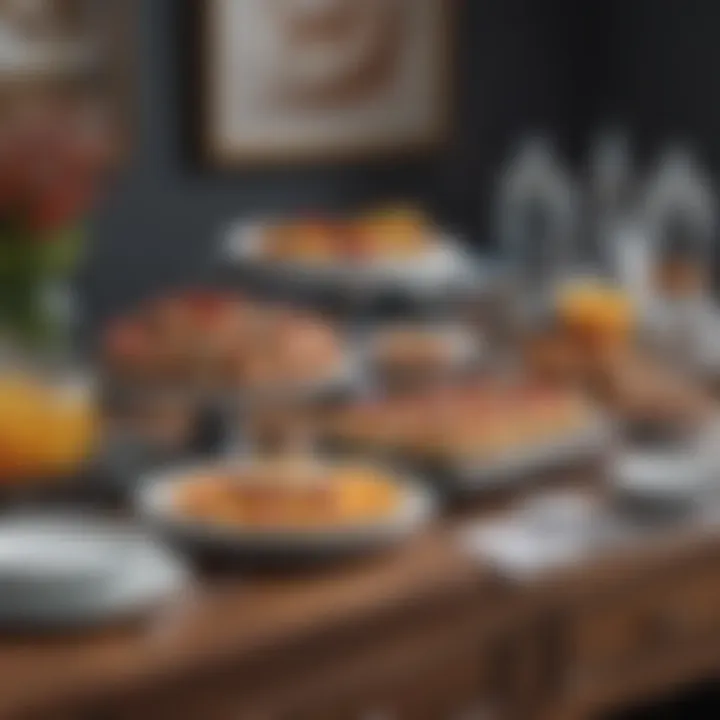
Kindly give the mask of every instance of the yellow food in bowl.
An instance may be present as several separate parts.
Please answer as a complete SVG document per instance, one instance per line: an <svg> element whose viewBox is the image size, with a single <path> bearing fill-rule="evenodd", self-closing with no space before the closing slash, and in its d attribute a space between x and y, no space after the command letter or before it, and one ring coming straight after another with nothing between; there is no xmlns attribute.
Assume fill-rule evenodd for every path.
<svg viewBox="0 0 720 720"><path fill-rule="evenodd" d="M348 519L366 519L383 516L393 512L399 501L399 492L398 487L377 473L365 470L352 469L338 472L336 477L339 509L339 516Z"/></svg>
<svg viewBox="0 0 720 720"><path fill-rule="evenodd" d="M183 486L175 497L175 507L184 516L212 524L273 530L333 527L376 521L386 517L394 511L399 503L401 490L389 479L376 472L358 468L342 468L306 473L296 473L280 467L275 471L271 468L258 468L204 475Z"/></svg>

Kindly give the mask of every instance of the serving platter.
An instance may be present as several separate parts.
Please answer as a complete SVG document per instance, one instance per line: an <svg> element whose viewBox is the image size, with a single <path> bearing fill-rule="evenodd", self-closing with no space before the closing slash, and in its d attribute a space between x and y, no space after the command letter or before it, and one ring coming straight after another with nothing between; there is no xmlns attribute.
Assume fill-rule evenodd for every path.
<svg viewBox="0 0 720 720"><path fill-rule="evenodd" d="M509 451L500 452L492 457L468 454L463 458L436 458L410 453L345 447L337 444L329 444L326 448L342 455L349 453L356 457L373 456L394 467L404 468L427 481L442 495L462 498L520 486L528 479L541 472L558 469L605 456L613 440L613 434L609 422L596 418L577 431L546 441L520 446Z"/></svg>
<svg viewBox="0 0 720 720"><path fill-rule="evenodd" d="M362 399L356 404L334 409L319 420L317 434L323 450L337 454L374 457L401 467L406 467L432 481L440 488L452 492L479 492L519 482L534 472L602 455L613 440L612 424L595 405L572 393L545 388L525 388L514 380L479 376L480 381L427 388L411 393Z"/></svg>
<svg viewBox="0 0 720 720"><path fill-rule="evenodd" d="M178 493L197 481L197 477L208 473L239 472L251 469L257 461L237 459L218 463L181 466L169 471L152 474L144 479L135 495L136 507L143 518L163 535L187 548L241 558L301 558L318 559L356 554L393 546L415 533L430 521L436 511L436 501L430 490L412 478L393 476L391 482L399 492L399 503L388 515L347 524L305 527L254 527L235 522L232 526L204 521L183 515L175 505ZM318 468L332 467L332 463L318 463Z"/></svg>
<svg viewBox="0 0 720 720"><path fill-rule="evenodd" d="M262 221L250 222L243 221L231 226L221 246L220 259L223 264L251 271L273 286L291 288L301 293L316 292L322 289L329 290L347 298L366 302L387 295L401 295L407 298L421 300L459 294L463 289L469 290L482 282L481 274L470 256L454 238L440 231L430 242L427 251L409 259L348 263L327 261L316 263L270 259L263 255L265 232L270 223Z"/></svg>

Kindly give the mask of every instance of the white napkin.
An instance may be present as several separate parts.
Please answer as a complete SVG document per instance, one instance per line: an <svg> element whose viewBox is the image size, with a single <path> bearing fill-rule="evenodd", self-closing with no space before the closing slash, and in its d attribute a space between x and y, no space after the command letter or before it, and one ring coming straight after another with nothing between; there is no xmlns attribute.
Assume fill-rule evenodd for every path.
<svg viewBox="0 0 720 720"><path fill-rule="evenodd" d="M585 542L562 535L542 534L514 519L514 518L489 524L483 524L469 527L461 530L459 539L462 550L479 561L492 563L496 570L514 580L530 579L548 571L574 564L587 556L589 549Z"/></svg>
<svg viewBox="0 0 720 720"><path fill-rule="evenodd" d="M522 504L501 520L471 524L460 531L460 544L464 551L479 560L493 564L498 571L514 579L530 578L544 572L574 564L605 547L616 534L601 503L581 493L573 491L553 491L539 495Z"/></svg>

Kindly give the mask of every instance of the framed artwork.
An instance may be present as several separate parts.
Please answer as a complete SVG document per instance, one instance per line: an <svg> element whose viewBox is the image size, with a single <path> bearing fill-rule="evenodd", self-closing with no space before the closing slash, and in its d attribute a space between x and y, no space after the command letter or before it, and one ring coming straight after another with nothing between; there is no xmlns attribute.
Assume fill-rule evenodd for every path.
<svg viewBox="0 0 720 720"><path fill-rule="evenodd" d="M359 158L421 150L435 145L445 139L449 118L451 0L202 0L201 137L205 157L215 165L238 165Z"/></svg>

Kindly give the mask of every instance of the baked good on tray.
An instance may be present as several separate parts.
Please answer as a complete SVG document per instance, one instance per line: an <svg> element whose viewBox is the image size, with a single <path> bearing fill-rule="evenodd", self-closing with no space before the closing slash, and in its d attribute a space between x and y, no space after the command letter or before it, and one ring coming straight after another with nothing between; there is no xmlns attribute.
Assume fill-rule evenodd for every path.
<svg viewBox="0 0 720 720"><path fill-rule="evenodd" d="M165 297L145 304L132 314L112 324L105 337L102 349L104 366L112 378L138 383L173 385L186 388L253 389L279 387L283 388L323 382L337 376L344 359L342 342L335 328L320 317L289 308L265 305L232 294L201 292L192 292Z"/></svg>
<svg viewBox="0 0 720 720"><path fill-rule="evenodd" d="M347 264L352 265L401 260L416 257L424 253L430 245L431 225L422 213L414 209L398 207L375 211L353 219L341 220L326 218L302 219L271 224L264 228L261 254L266 260L303 264Z"/></svg>
<svg viewBox="0 0 720 720"><path fill-rule="evenodd" d="M586 401L573 393L521 383L496 383L483 381L458 386L441 388L411 396L396 397L361 403L341 409L325 420L322 432L332 443L356 449L387 451L411 458L453 460L490 459L571 436L584 429L594 417Z"/></svg>

